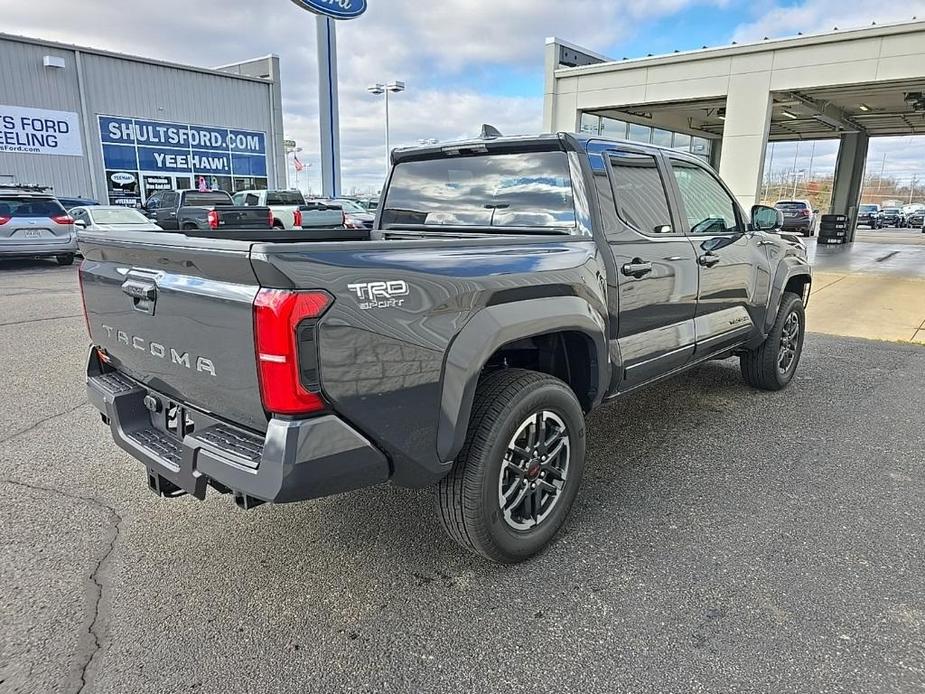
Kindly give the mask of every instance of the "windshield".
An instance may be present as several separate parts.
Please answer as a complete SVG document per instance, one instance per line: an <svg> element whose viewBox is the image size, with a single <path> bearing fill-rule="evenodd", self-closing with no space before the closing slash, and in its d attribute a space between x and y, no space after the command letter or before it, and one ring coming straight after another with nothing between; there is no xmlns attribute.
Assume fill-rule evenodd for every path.
<svg viewBox="0 0 925 694"><path fill-rule="evenodd" d="M491 154L445 158L399 163L394 169L381 215L383 226L404 225L499 227L575 228L576 216L566 152L558 151Z"/></svg>
<svg viewBox="0 0 925 694"><path fill-rule="evenodd" d="M894 215L900 213L900 210L897 208L887 208L883 210L883 213L888 214Z"/></svg>
<svg viewBox="0 0 925 694"><path fill-rule="evenodd" d="M775 207L782 210L807 209L807 205L805 203L790 201L783 201L777 203Z"/></svg>
<svg viewBox="0 0 925 694"><path fill-rule="evenodd" d="M864 204L859 207L861 212L877 212L877 206L872 204Z"/></svg>
<svg viewBox="0 0 925 694"><path fill-rule="evenodd" d="M95 224L150 224L150 221L134 209L122 208L124 209L104 209L88 210Z"/></svg>
<svg viewBox="0 0 925 694"><path fill-rule="evenodd" d="M351 200L335 200L334 203L340 206L345 212L360 213L365 213L368 211L363 206L356 202Z"/></svg>

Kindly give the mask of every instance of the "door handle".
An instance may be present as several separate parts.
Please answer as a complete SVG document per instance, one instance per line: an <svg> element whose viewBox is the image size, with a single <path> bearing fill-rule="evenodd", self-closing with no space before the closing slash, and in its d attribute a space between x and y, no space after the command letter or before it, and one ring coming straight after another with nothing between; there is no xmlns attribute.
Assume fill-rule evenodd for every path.
<svg viewBox="0 0 925 694"><path fill-rule="evenodd" d="M716 255L711 252L708 252L698 257L698 262L701 266L708 267L712 267L718 263L719 263L721 259L720 256Z"/></svg>
<svg viewBox="0 0 925 694"><path fill-rule="evenodd" d="M639 258L634 258L631 262L623 265L621 269L622 274L629 277L640 278L652 272L653 267L651 262L644 261Z"/></svg>

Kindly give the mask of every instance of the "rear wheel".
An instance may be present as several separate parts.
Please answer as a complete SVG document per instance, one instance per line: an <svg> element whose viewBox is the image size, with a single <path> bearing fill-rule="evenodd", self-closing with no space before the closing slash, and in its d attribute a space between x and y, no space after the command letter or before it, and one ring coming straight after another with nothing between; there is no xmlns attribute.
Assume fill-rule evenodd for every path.
<svg viewBox="0 0 925 694"><path fill-rule="evenodd" d="M583 471L585 447L585 424L582 410L573 392L564 382L545 374L509 368L486 376L478 387L466 441L449 475L437 487L437 507L441 521L448 534L461 545L493 561L508 563L523 561L543 549L553 538L565 520L579 488Z"/></svg>
<svg viewBox="0 0 925 694"><path fill-rule="evenodd" d="M765 341L756 349L747 352L740 357L740 364L743 377L748 384L756 388L773 391L782 389L790 383L796 371L801 356L805 330L805 314L802 300L796 293L785 292L782 297L776 321Z"/></svg>
<svg viewBox="0 0 925 694"><path fill-rule="evenodd" d="M72 264L74 260L74 254L63 254L55 256L57 264L63 266L68 266Z"/></svg>

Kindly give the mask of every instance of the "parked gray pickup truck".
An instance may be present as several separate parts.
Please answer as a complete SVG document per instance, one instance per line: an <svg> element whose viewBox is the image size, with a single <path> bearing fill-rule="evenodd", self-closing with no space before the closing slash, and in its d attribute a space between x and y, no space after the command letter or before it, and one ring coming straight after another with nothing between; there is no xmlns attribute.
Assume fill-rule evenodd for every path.
<svg viewBox="0 0 925 694"><path fill-rule="evenodd" d="M158 191L148 198L141 208L143 213L164 230L229 229L269 229L274 225L271 210L265 206L236 206L229 193L219 190L202 191L195 189Z"/></svg>
<svg viewBox="0 0 925 694"><path fill-rule="evenodd" d="M448 533L461 544L497 562L519 562L545 547L563 524L581 483L585 454L586 414L603 403L711 359L739 358L745 383L764 390L782 390L794 376L801 356L811 272L801 241L780 236L781 213L758 205L747 214L715 173L694 156L648 146L561 133L523 138L494 138L396 151L371 240L312 243L264 234L228 239L189 234L81 233L81 283L90 336L88 391L118 445L142 462L150 488L162 495L228 493L244 509L265 502L296 502L390 481L406 487L435 486L437 511Z"/></svg>

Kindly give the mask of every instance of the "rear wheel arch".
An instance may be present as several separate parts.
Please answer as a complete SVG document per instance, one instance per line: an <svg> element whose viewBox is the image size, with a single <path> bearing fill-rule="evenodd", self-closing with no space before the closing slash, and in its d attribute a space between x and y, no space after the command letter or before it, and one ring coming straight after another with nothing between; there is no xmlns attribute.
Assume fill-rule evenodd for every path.
<svg viewBox="0 0 925 694"><path fill-rule="evenodd" d="M490 306L479 311L464 327L449 346L444 364L437 436L437 452L441 461L450 462L459 452L465 440L477 385L486 373L505 368L522 368L555 376L570 386L586 412L599 403L605 394L610 375L604 319L586 300L578 297L550 297Z"/></svg>

